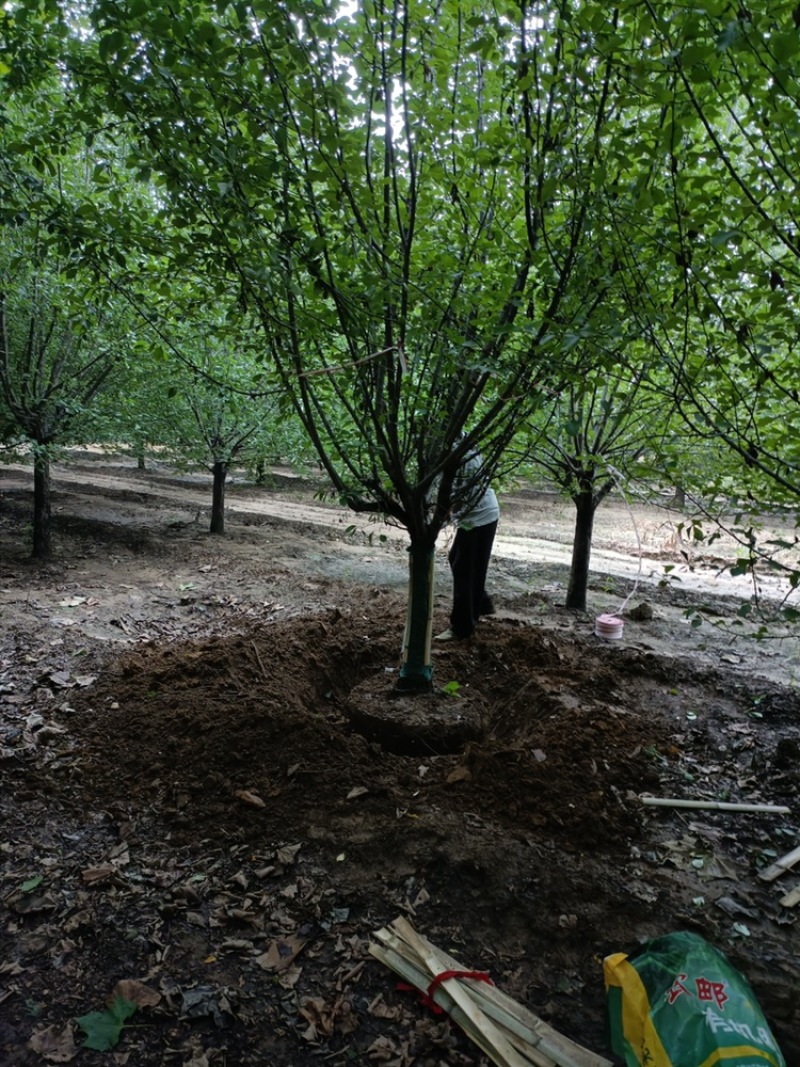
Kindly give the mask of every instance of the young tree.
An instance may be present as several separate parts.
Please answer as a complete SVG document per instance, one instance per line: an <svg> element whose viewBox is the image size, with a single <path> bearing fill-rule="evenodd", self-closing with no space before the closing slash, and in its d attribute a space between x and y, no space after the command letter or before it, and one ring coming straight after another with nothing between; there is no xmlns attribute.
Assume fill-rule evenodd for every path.
<svg viewBox="0 0 800 1067"><path fill-rule="evenodd" d="M110 375L120 354L119 339L110 331L107 313L84 302L85 293L72 283L42 267L32 267L3 255L0 265L0 393L17 427L32 447L34 468L33 557L45 560L51 556L51 515L50 462L54 446L75 436L87 410Z"/></svg>
<svg viewBox="0 0 800 1067"><path fill-rule="evenodd" d="M225 493L228 474L233 464L254 465L267 451L280 452L285 435L287 414L279 415L279 399L274 388L270 393L263 380L257 383L259 372L242 342L241 333L224 324L219 334L213 337L207 330L192 345L190 366L176 365L174 356L165 367L170 378L160 406L160 424L157 428L158 439L180 463L197 463L207 468L212 476L210 533L221 535L225 533ZM294 422L294 414L289 410L288 419Z"/></svg>
<svg viewBox="0 0 800 1067"><path fill-rule="evenodd" d="M571 564L565 607L585 611L594 522L596 510L623 478L636 477L635 463L646 450L656 448L666 423L662 397L648 386L645 369L626 371L620 358L590 373L580 382L571 383L554 398L540 425L531 427L533 441L525 447L535 467L542 468L557 486L572 499L576 510Z"/></svg>
<svg viewBox="0 0 800 1067"><path fill-rule="evenodd" d="M50 556L50 459L56 447L81 438L93 402L129 349L132 339L127 308L98 286L81 247L81 234L89 225L99 232L123 202L117 189L110 194L103 170L90 148L85 128L77 118L63 59L77 8L53 3L29 5L10 2L0 12L0 336L0 395L19 434L31 447L34 460L33 555L41 559ZM119 247L107 251L108 259L125 262Z"/></svg>

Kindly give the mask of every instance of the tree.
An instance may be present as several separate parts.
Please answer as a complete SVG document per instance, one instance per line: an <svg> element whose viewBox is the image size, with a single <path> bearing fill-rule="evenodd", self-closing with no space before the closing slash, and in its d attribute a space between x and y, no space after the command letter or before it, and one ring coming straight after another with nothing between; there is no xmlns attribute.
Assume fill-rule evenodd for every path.
<svg viewBox="0 0 800 1067"><path fill-rule="evenodd" d="M559 381L570 372L574 334L591 328L584 293L598 283L598 257L589 254L587 217L602 182L607 142L619 136L614 65L621 39L603 4L527 2L473 7L394 1L365 3L350 16L331 3L257 4L175 3L168 13L148 5L97 0L90 6L98 50L76 49L72 66L84 106L113 114L135 140L134 163L148 180L155 174L176 239L175 261L201 263L210 275L238 278L242 302L258 316L267 353L340 497L355 511L382 513L408 530L410 542L410 597L400 688L429 689L433 545L450 508L454 474L475 442L485 456L484 478L493 477L520 420L540 404L543 379Z"/></svg>
<svg viewBox="0 0 800 1067"><path fill-rule="evenodd" d="M32 447L34 468L33 557L47 560L51 554L50 461L54 445L69 438L85 416L85 412L107 380L119 355L119 339L112 334L105 311L84 303L84 293L58 275L11 259L5 254L0 265L0 393L17 427ZM24 244L18 252L29 255L31 246Z"/></svg>
<svg viewBox="0 0 800 1067"><path fill-rule="evenodd" d="M744 548L744 567L754 568L757 560L786 568L773 559L775 546L757 546L757 512L777 506L796 507L800 485L800 397L796 385L800 363L799 257L800 89L797 77L800 41L796 3L773 0L758 5L704 4L677 14L673 3L621 4L620 17L633 44L628 74L632 103L629 154L609 175L605 202L616 231L615 247L625 281L627 315L637 322L671 377L671 398L683 420L692 455L681 480L705 516L733 527ZM710 499L716 495L729 510L726 517ZM797 585L800 571L795 564L788 577ZM695 461L699 455L712 458L712 467Z"/></svg>
<svg viewBox="0 0 800 1067"><path fill-rule="evenodd" d="M172 334L172 348L179 344L187 363L179 363L174 354L161 363L170 384L163 381L159 420L150 420L156 437L180 463L194 462L206 467L212 475L211 534L223 535L225 528L225 495L227 476L233 464L255 465L267 450L279 453L286 438L286 420L294 421L293 411L280 413L281 399L276 389L269 390L252 352L253 336L218 318L216 322L208 313L194 317L188 330L196 335L187 339L185 327L179 342L177 333Z"/></svg>
<svg viewBox="0 0 800 1067"><path fill-rule="evenodd" d="M544 417L544 425L532 430L533 442L526 446L535 466L543 468L556 485L572 498L576 511L571 565L565 604L567 608L585 611L594 521L597 509L622 478L638 476L634 471L636 462L645 451L657 446L666 422L661 397L649 389L644 369L626 372L623 360L619 359L587 375L584 381L571 383L555 397Z"/></svg>
<svg viewBox="0 0 800 1067"><path fill-rule="evenodd" d="M800 307L797 296L800 273L800 97L800 14L792 0L768 0L758 5L703 4L677 19L672 4L652 1L624 5L624 15L638 44L638 61L633 72L643 98L659 100L659 110L643 111L632 152L644 144L659 180L615 185L611 206L622 232L628 233L630 213L649 211L650 242L629 243L621 251L634 278L628 307L645 328L674 377L673 395L692 434L724 444L739 457L747 494L763 505L797 501L800 491L800 394L796 388L800 363Z"/></svg>
<svg viewBox="0 0 800 1067"><path fill-rule="evenodd" d="M9 3L0 12L0 215L0 395L21 439L31 446L34 462L33 555L44 559L50 555L50 459L59 445L79 439L88 422L89 409L133 344L127 307L97 284L97 273L89 269L80 238L87 227L93 227L98 241L107 230L104 212L116 213L126 195L109 188L81 121L77 119L62 58L78 9L53 3L32 5ZM106 261L125 263L119 247L106 248Z"/></svg>

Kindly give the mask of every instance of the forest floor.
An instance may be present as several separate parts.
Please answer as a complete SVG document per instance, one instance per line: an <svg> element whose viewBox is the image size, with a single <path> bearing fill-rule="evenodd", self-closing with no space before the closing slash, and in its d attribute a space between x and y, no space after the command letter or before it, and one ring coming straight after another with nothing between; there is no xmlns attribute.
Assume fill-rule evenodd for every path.
<svg viewBox="0 0 800 1067"><path fill-rule="evenodd" d="M0 927L0 1062L10 1066L61 1062L217 1067L377 1064L387 1067L479 1066L488 1062L447 1017L434 1014L366 952L375 931L402 914L424 935L585 1047L606 1055L602 959L672 930L693 929L722 950L751 984L790 1067L800 1066L800 908L781 903L799 883L800 867L768 882L759 874L800 845L800 641L771 623L769 639L755 641L736 613L752 589L720 571L736 557L731 542L686 545L679 513L615 499L598 512L588 612L564 610L572 506L547 493L506 493L489 583L498 610L470 641L435 646L435 691L416 699L391 697L405 617L406 545L400 532L361 521L315 496L314 480L276 469L267 488L236 480L229 490L226 536L208 535L209 480L158 465L141 473L125 458L82 452L54 470L55 558L47 567L29 562L31 472L22 466L0 468ZM103 1010L118 993L138 1006L111 1053L86 1050L76 1019ZM787 806L789 814L649 807L646 795ZM436 629L447 626L449 583L444 538L437 559ZM594 637L594 616L620 610L630 593L618 642ZM777 583L763 580L761 596L781 596Z"/></svg>

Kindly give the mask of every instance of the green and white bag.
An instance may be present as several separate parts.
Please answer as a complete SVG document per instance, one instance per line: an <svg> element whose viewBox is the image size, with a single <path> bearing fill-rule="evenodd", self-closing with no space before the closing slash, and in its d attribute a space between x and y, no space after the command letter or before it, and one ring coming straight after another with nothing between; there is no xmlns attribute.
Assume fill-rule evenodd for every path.
<svg viewBox="0 0 800 1067"><path fill-rule="evenodd" d="M612 1051L623 1059L628 1067L787 1067L783 1057L746 979L733 968L722 953L695 934L680 932L653 939L631 958L620 952L604 959L609 1034Z"/></svg>

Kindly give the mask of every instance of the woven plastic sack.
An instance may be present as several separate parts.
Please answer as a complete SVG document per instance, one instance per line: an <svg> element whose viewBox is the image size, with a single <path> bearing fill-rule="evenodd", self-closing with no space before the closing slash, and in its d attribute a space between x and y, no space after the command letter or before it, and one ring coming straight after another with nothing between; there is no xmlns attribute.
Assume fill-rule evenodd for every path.
<svg viewBox="0 0 800 1067"><path fill-rule="evenodd" d="M629 1067L787 1067L783 1057L749 985L718 950L693 933L679 932L652 939L636 955L614 954L604 960L609 1037L612 1050Z"/></svg>

